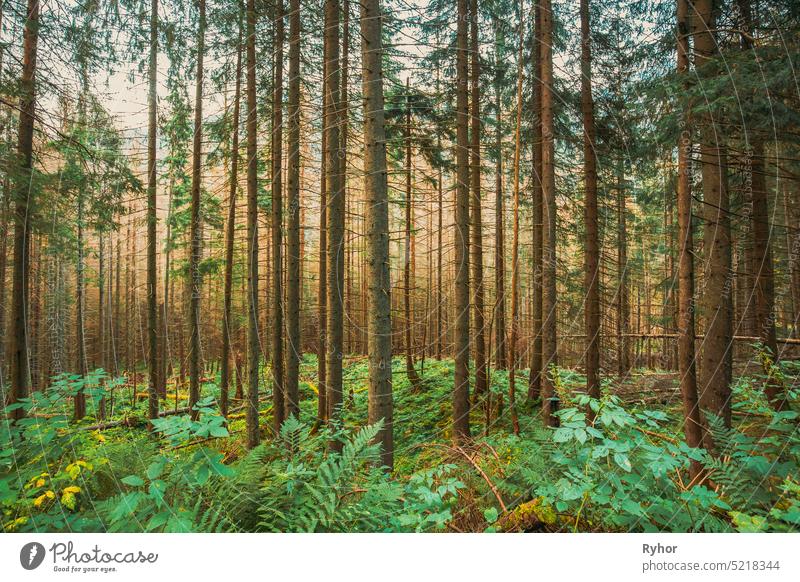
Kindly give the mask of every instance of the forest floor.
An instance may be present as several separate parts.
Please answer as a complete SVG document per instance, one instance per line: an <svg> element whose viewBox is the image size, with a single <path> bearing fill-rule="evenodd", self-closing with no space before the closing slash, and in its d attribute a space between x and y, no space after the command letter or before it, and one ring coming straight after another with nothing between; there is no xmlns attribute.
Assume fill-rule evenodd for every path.
<svg viewBox="0 0 800 582"><path fill-rule="evenodd" d="M734 427L728 430L711 418L709 430L714 455L684 444L677 375L665 371L636 370L623 382L606 379L603 398L594 401L580 392L584 379L576 370L559 369L557 389L562 402L559 429L544 428L538 413L540 402L526 399L527 371L518 371L520 434L514 435L507 402L508 372L491 372L492 421L486 429L485 397L473 398L472 419L473 443L456 447L450 437L453 361L426 360L418 369L424 382L416 391L406 379L403 359L395 358L393 372L395 465L390 476L376 467L376 448L369 444L376 431L367 429L367 362L362 356L345 361L343 428L336 430L315 426L317 401L316 358L308 355L301 361L301 419L288 421L277 440L271 436L271 394L264 390L259 414L264 444L251 452L245 448L245 415L240 401L233 399L227 421L217 414L214 402L217 388L213 377L204 382L197 421L184 414L169 414L155 421L155 432L146 429L146 396L123 380L115 381L96 371L89 378L63 377L28 403L29 418L15 427L5 422L0 445L0 503L4 531L724 531L793 531L800 527L800 443L795 412L773 413L761 394L762 377L741 376L734 383ZM111 417L101 422L91 416L77 424L69 419L69 396L80 386L91 395L90 412L103 394ZM789 361L772 374L785 384L796 409L798 367ZM173 380L161 409L185 411L188 392ZM690 483L687 471L691 459L705 463L707 479ZM341 454L326 452L331 438L346 443Z"/></svg>

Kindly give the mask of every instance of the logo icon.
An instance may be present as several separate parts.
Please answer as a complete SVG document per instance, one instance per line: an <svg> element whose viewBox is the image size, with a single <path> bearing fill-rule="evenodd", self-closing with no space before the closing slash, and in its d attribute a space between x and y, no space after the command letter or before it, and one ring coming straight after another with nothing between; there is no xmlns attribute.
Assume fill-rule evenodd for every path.
<svg viewBox="0 0 800 582"><path fill-rule="evenodd" d="M23 568L27 570L33 570L40 566L44 559L46 554L44 546L37 542L30 542L23 546L20 552L20 562Z"/></svg>

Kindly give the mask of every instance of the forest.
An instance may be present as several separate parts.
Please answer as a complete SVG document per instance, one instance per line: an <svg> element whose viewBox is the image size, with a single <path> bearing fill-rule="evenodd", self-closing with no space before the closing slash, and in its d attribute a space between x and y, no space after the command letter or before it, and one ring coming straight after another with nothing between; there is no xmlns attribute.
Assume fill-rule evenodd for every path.
<svg viewBox="0 0 800 582"><path fill-rule="evenodd" d="M0 9L0 521L4 532L790 532L800 529L800 155L800 3L785 0L1 0Z"/></svg>

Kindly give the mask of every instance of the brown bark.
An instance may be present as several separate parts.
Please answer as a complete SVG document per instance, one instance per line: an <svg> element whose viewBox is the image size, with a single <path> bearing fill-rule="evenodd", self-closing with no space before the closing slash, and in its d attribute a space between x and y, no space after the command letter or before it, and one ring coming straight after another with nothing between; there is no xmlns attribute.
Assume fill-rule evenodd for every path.
<svg viewBox="0 0 800 582"><path fill-rule="evenodd" d="M362 84L364 99L364 144L365 198L367 205L367 227L369 290L368 354L369 360L368 421L371 425L383 419L383 427L376 439L382 445L381 461L390 471L393 466L393 411L391 365L391 306L390 293L388 196L382 62L383 57L382 36L382 22L379 0L361 0L360 13L362 44L361 48L363 73Z"/></svg>
<svg viewBox="0 0 800 582"><path fill-rule="evenodd" d="M553 94L553 60L552 56L553 36L553 16L551 0L543 0L541 4L542 27L541 44L541 69L542 89L541 106L542 128L542 192L543 214L542 275L542 408L545 421L549 426L556 426L559 420L553 413L558 410L558 396L555 391L555 382L553 376L556 372L557 360L556 312L557 308L556 285L556 227L555 164Z"/></svg>
<svg viewBox="0 0 800 582"><path fill-rule="evenodd" d="M319 235L318 300L318 334L317 338L318 380L318 422L327 422L328 418L326 378L327 312L327 181L328 133L327 129L329 108L329 95L323 85L322 109L321 161L320 176L320 212ZM323 59L323 79L327 79L328 64L327 57Z"/></svg>
<svg viewBox="0 0 800 582"><path fill-rule="evenodd" d="M283 305L283 244L282 240L283 220L282 178L283 138L283 75L284 27L283 0L277 0L274 5L274 24L275 28L274 43L274 62L271 145L272 163L271 187L272 289L272 311L270 320L271 340L272 345L271 356L272 389L273 399L273 430L277 436L284 419L284 365L283 342L284 328Z"/></svg>
<svg viewBox="0 0 800 582"><path fill-rule="evenodd" d="M247 0L247 90L247 240L247 265L248 269L247 286L248 325L247 332L248 386L246 416L247 446L251 449L258 445L260 438L258 414L259 398L259 360L260 354L258 332L258 259L259 254L258 235L258 176L257 172L256 75L255 30L256 23L255 0Z"/></svg>
<svg viewBox="0 0 800 582"><path fill-rule="evenodd" d="M617 182L616 186L617 202L617 230L618 234L617 247L617 349L617 355L618 373L620 377L625 377L629 372L631 365L631 360L630 356L631 348L627 335L630 331L630 310L628 277L627 205L627 196L625 188L625 181L624 160L617 160Z"/></svg>
<svg viewBox="0 0 800 582"><path fill-rule="evenodd" d="M475 357L475 396L488 393L487 373L485 301L483 258L483 242L481 208L481 175L480 136L481 132L480 83L480 51L478 29L479 23L478 0L470 0L471 108L470 172L471 206L471 248Z"/></svg>
<svg viewBox="0 0 800 582"><path fill-rule="evenodd" d="M156 418L158 414L158 395L161 390L157 365L159 351L157 325L157 273L156 266L157 244L157 169L156 161L157 147L157 130L158 18L158 0L151 0L148 76L148 130L147 163L148 182L147 189L147 304L148 348L147 360L149 368L148 395L148 418Z"/></svg>
<svg viewBox="0 0 800 582"><path fill-rule="evenodd" d="M420 388L421 382L414 366L414 361L412 332L414 328L414 322L412 317L411 294L412 280L411 276L412 256L411 258L413 221L412 178L411 117L410 85L407 78L406 87L406 115L404 131L405 153L405 230L403 275L404 279L403 297L404 317L404 346L406 365L406 374L410 383L415 390Z"/></svg>
<svg viewBox="0 0 800 582"><path fill-rule="evenodd" d="M600 259L598 213L596 151L596 137L592 88L591 49L591 34L589 10L589 0L580 0L581 33L581 104L584 134L583 138L584 168L584 213L585 231L584 282L586 295L584 312L586 335L586 359L587 393L594 398L600 398L600 270L599 265Z"/></svg>
<svg viewBox="0 0 800 582"><path fill-rule="evenodd" d="M189 407L192 418L196 420L198 413L193 409L200 397L200 316L201 282L200 266L202 246L201 204L202 120L203 79L204 73L203 63L206 21L205 0L198 0L199 17L197 33L197 58L195 96L193 146L192 153L191 205L190 232L190 294L189 317L190 334L189 349Z"/></svg>
<svg viewBox="0 0 800 582"><path fill-rule="evenodd" d="M453 436L456 441L464 441L470 437L469 408L469 342L470 338L469 325L470 280L469 267L469 172L468 155L469 149L468 126L468 76L467 72L468 42L467 20L468 16L467 0L457 0L456 111L457 128L456 167L455 241L455 320L454 349L455 369L453 399Z"/></svg>
<svg viewBox="0 0 800 582"><path fill-rule="evenodd" d="M519 425L516 409L516 371L519 362L517 354L519 330L520 308L519 292L520 288L519 243L520 174L521 158L521 133L523 98L524 65L523 61L524 49L524 7L520 5L518 65L517 74L516 99L515 143L513 166L513 180L514 184L513 197L513 227L511 281L511 319L509 345L509 373L508 377L509 391L509 401L513 429L515 434L519 434Z"/></svg>
<svg viewBox="0 0 800 582"><path fill-rule="evenodd" d="M701 408L721 418L726 426L730 428L731 418L730 397L732 333L731 318L731 241L728 194L724 175L727 171L725 160L725 148L720 128L709 111L700 118L700 157L703 189L704 247L708 266L704 275L703 310L706 326L699 372L699 392ZM712 0L695 0L693 15L695 66L701 79L709 79L708 63L717 53L715 26L715 14Z"/></svg>
<svg viewBox="0 0 800 582"><path fill-rule="evenodd" d="M287 208L288 213L287 268L287 298L286 302L287 336L285 401L286 417L299 415L299 367L302 348L300 327L301 259L300 228L300 59L300 0L290 0L289 30L289 63L288 128L288 159Z"/></svg>
<svg viewBox="0 0 800 582"><path fill-rule="evenodd" d="M14 265L12 279L11 329L8 360L10 365L11 395L10 403L17 403L28 396L30 388L30 379L28 355L27 312L29 289L29 249L31 226L30 212L32 192L29 187L33 163L33 138L36 103L35 86L36 64L39 24L39 0L28 0L26 11L27 17L23 34L23 56L19 103L20 112L17 150L18 180L14 185ZM12 421L25 417L25 411L20 407L10 413Z"/></svg>
<svg viewBox="0 0 800 582"><path fill-rule="evenodd" d="M227 416L229 405L229 388L231 373L232 317L232 286L236 213L236 204L238 189L239 144L239 131L242 69L242 36L240 23L240 32L237 47L236 75L232 117L231 154L229 185L228 215L226 224L225 247L225 258L223 312L221 368L220 373L220 410L223 416Z"/></svg>
<svg viewBox="0 0 800 582"><path fill-rule="evenodd" d="M326 164L328 193L327 228L327 268L328 298L327 315L326 383L328 419L339 420L342 399L344 264L345 245L344 241L345 201L341 172L340 155L341 150L340 129L342 120L340 94L339 35L339 0L325 0L325 33L326 59L328 66L325 89L329 96L329 111L327 115L327 159ZM331 450L340 450L341 443L335 440L330 443Z"/></svg>
<svg viewBox="0 0 800 582"><path fill-rule="evenodd" d="M533 189L532 212L533 231L532 266L533 305L532 322L532 345L529 375L528 400L534 400L540 397L542 380L542 256L543 232L542 170L542 128L541 105L542 90L541 73L541 50L542 26L541 3L537 0L534 6L534 34L532 50L533 74L532 106L534 119L533 156Z"/></svg>
<svg viewBox="0 0 800 582"><path fill-rule="evenodd" d="M503 185L502 111L501 90L503 48L499 19L494 15L493 24L495 39L495 98L496 120L495 143L497 157L495 167L495 290L496 297L495 316L495 368L504 369L508 368L506 334L505 259L505 213Z"/></svg>
<svg viewBox="0 0 800 582"><path fill-rule="evenodd" d="M684 114L681 124L683 129L678 146L677 213L680 250L679 256L678 321L678 333L679 369L684 418L684 428L687 444L695 449L703 446L703 430L700 416L695 365L694 269L691 203L692 198L690 177L691 141L690 117ZM677 68L678 74L685 77L688 73L689 61L689 42L690 20L687 0L678 0L677 9ZM699 477L703 468L696 460L690 463L690 475L693 480Z"/></svg>

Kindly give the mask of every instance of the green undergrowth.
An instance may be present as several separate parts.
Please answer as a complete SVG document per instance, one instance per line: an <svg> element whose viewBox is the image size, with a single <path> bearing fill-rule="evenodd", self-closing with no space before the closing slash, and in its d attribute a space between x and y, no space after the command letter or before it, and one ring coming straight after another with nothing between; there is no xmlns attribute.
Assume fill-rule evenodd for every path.
<svg viewBox="0 0 800 582"><path fill-rule="evenodd" d="M491 372L492 422L485 427L485 394L473 399L473 441L461 447L452 444L450 425L453 361L428 360L417 365L423 382L415 388L407 381L403 359L393 361L395 467L391 475L379 466L379 450L372 442L381 425L367 426L367 360L355 357L345 362L342 425L321 427L315 423L317 402L316 358L306 355L301 365L301 417L287 420L277 437L271 436L271 402L268 381L261 403L262 444L249 452L244 446L244 416L232 392L231 413L227 420L217 413L215 378L204 383L195 421L186 412L158 418L149 432L144 419L146 404L123 379L113 379L100 369L83 378L64 375L20 404L29 415L13 425L4 419L0 433L0 507L3 531L612 531L796 531L800 525L800 439L797 429L797 394L792 388L799 369L793 362L768 367L770 380L784 384L791 408L776 414L764 399L762 387L767 378L739 377L734 385L734 427L728 430L716 419L707 419L712 452L685 446L679 403L660 405L625 404L615 393L615 381L606 380L601 399L592 399L581 392L585 380L576 370L556 370L560 427L545 428L538 414L540 402L527 399L527 371L517 373L517 394L520 434L513 434L509 411L507 371ZM88 396L90 414L97 411L102 397L110 414L104 424L92 415L78 423L71 421L70 397L81 388ZM171 384L163 409L186 407L184 388ZM703 464L707 478L701 483L691 483L687 474L691 460ZM341 452L328 452L331 441L340 443Z"/></svg>

